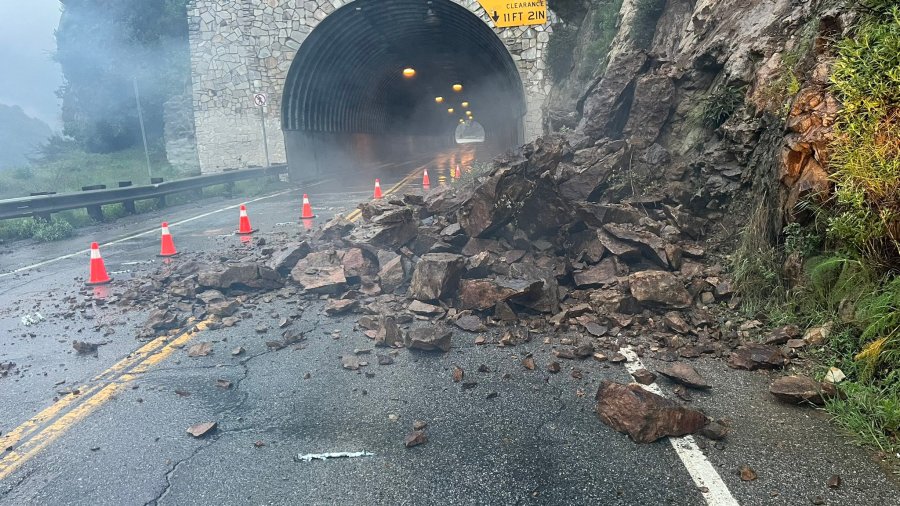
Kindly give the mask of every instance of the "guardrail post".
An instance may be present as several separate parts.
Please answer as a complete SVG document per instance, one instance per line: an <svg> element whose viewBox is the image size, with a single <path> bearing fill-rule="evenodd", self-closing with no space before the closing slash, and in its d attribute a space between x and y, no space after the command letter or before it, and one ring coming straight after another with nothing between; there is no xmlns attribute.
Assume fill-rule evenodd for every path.
<svg viewBox="0 0 900 506"><path fill-rule="evenodd" d="M36 220L47 222L50 222L52 218L52 213L37 213L32 216ZM29 195L33 197L38 196L42 196L53 195L57 192L31 192Z"/></svg>
<svg viewBox="0 0 900 506"><path fill-rule="evenodd" d="M224 184L224 189L226 194L229 198L233 196L235 188L234 181L228 182ZM227 168L222 170L223 173L228 172L237 171L237 168Z"/></svg>
<svg viewBox="0 0 900 506"><path fill-rule="evenodd" d="M87 212L90 218L95 221L100 222L104 221L104 217L102 209L102 206L98 205L92 206L86 206ZM82 191L102 190L106 189L106 185L91 185L82 187Z"/></svg>
<svg viewBox="0 0 900 506"><path fill-rule="evenodd" d="M122 202L124 208L127 213L132 214L137 214L135 205L135 201L131 199L127 199ZM118 187L121 188L132 187L132 181L118 181Z"/></svg>
<svg viewBox="0 0 900 506"><path fill-rule="evenodd" d="M166 199L165 195L157 197L157 206L160 210L166 206ZM159 184L164 182L164 179L160 177L154 177L149 181L153 184Z"/></svg>

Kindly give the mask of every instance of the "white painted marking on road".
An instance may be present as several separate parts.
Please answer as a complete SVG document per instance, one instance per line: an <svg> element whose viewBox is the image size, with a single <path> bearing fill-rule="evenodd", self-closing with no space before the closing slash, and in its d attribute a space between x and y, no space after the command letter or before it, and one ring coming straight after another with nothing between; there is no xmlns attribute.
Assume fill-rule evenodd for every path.
<svg viewBox="0 0 900 506"><path fill-rule="evenodd" d="M694 482L701 491L708 505L713 506L738 506L739 504L730 491L716 470L697 445L691 435L680 437L668 437L669 441L680 459L683 463ZM630 347L624 347L619 350L627 359L625 366L628 372L632 373L644 367L640 359ZM656 394L664 396L656 382L649 385L641 385L644 389Z"/></svg>
<svg viewBox="0 0 900 506"><path fill-rule="evenodd" d="M187 223L213 215L218 213L237 208L243 204L251 203L283 195L289 193L299 191L299 189L295 188L260 197L228 206L195 216L180 221L169 223L170 228L176 226ZM20 268L4 273L0 273L0 278L2 278L51 264L56 262L83 255L90 252L90 249L84 249L71 254L65 255ZM154 233L158 233L159 227L154 228L143 232L101 244L102 247L123 243L138 238ZM330 180L324 180L305 186L304 188L314 187L332 181Z"/></svg>
<svg viewBox="0 0 900 506"><path fill-rule="evenodd" d="M309 462L313 460L323 460L335 458L353 458L369 456L373 456L375 454L361 450L360 452L337 452L299 455L295 459L300 462Z"/></svg>

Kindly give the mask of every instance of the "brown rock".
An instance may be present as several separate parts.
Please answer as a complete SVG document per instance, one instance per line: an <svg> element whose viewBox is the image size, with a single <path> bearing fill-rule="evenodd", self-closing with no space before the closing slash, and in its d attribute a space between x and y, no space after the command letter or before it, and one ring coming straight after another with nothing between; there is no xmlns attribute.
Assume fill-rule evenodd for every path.
<svg viewBox="0 0 900 506"><path fill-rule="evenodd" d="M392 293L406 281L406 276L403 264L403 258L399 255L394 257L390 260L383 264L381 269L378 274L381 281L382 290L386 293Z"/></svg>
<svg viewBox="0 0 900 506"><path fill-rule="evenodd" d="M530 370L534 370L536 367L534 359L532 356L527 356L522 360L522 364L526 369Z"/></svg>
<svg viewBox="0 0 900 506"><path fill-rule="evenodd" d="M427 436L423 430L416 430L406 436L404 442L405 447L409 448L423 444L427 442L428 440Z"/></svg>
<svg viewBox="0 0 900 506"><path fill-rule="evenodd" d="M742 346L733 352L730 356L727 363L732 368L749 370L764 369L773 369L783 367L787 362L779 348L761 344L750 343Z"/></svg>
<svg viewBox="0 0 900 506"><path fill-rule="evenodd" d="M675 382L690 387L700 389L708 389L712 386L691 366L681 362L676 362L670 366L656 371Z"/></svg>
<svg viewBox="0 0 900 506"><path fill-rule="evenodd" d="M686 334L690 332L691 328L689 324L685 321L679 313L675 312L669 312L664 315L664 322L668 328L681 334Z"/></svg>
<svg viewBox="0 0 900 506"><path fill-rule="evenodd" d="M403 340L401 331L394 318L390 317L382 317L375 338L375 342L376 346L392 347L400 344Z"/></svg>
<svg viewBox="0 0 900 506"><path fill-rule="evenodd" d="M580 288L584 288L599 287L614 284L617 280L617 275L615 263L611 258L606 258L597 264L580 271L574 272L574 278L576 286Z"/></svg>
<svg viewBox="0 0 900 506"><path fill-rule="evenodd" d="M339 254L341 264L347 277L359 277L374 274L377 269L376 263L365 254L361 248L351 248Z"/></svg>
<svg viewBox="0 0 900 506"><path fill-rule="evenodd" d="M359 304L359 300L347 299L338 299L336 300L330 300L326 303L325 310L325 314L332 316L343 314L358 308Z"/></svg>
<svg viewBox="0 0 900 506"><path fill-rule="evenodd" d="M542 281L509 280L500 278L495 280L487 279L465 279L460 282L457 308L464 310L472 309L479 310L486 310L512 298L526 296L540 290Z"/></svg>
<svg viewBox="0 0 900 506"><path fill-rule="evenodd" d="M618 239L637 244L643 256L649 259L662 267L669 268L669 263L665 248L666 244L661 238L654 234L645 230L635 230L614 224L607 224L603 228Z"/></svg>
<svg viewBox="0 0 900 506"><path fill-rule="evenodd" d="M842 481L841 477L838 475L833 475L828 479L827 484L828 488L836 489L841 487Z"/></svg>
<svg viewBox="0 0 900 506"><path fill-rule="evenodd" d="M267 262L266 266L284 276L288 275L292 269L296 266L297 262L309 254L311 250L308 243L304 242L291 242L287 243L280 249L275 252Z"/></svg>
<svg viewBox="0 0 900 506"><path fill-rule="evenodd" d="M641 368L631 373L637 383L644 385L649 385L653 383L656 379L656 375L644 368Z"/></svg>
<svg viewBox="0 0 900 506"><path fill-rule="evenodd" d="M416 349L426 351L430 351L439 350L445 352L449 351L451 347L451 342L452 332L439 327L431 326L429 327L422 327L409 331L406 338L406 346L411 349Z"/></svg>
<svg viewBox="0 0 900 506"><path fill-rule="evenodd" d="M671 273L663 271L643 271L629 275L629 287L632 295L638 302L662 305L666 307L679 308L688 307L691 303L692 299L681 281Z"/></svg>
<svg viewBox="0 0 900 506"><path fill-rule="evenodd" d="M772 330L767 337L764 344L771 345L782 345L786 343L791 339L800 335L800 330L798 326L793 324L781 327Z"/></svg>
<svg viewBox="0 0 900 506"><path fill-rule="evenodd" d="M453 296L458 286L460 277L464 268L464 258L460 255L445 253L430 253L423 256L416 266L410 285L409 293L413 298L424 301L441 299Z"/></svg>
<svg viewBox="0 0 900 506"><path fill-rule="evenodd" d="M193 345L189 348L187 353L189 357L198 357L207 356L211 354L213 349L212 347L212 343L208 342L202 342Z"/></svg>
<svg viewBox="0 0 900 506"><path fill-rule="evenodd" d="M459 328L468 332L482 332L486 330L485 326L480 317L472 315L465 315L455 320L454 323Z"/></svg>
<svg viewBox="0 0 900 506"><path fill-rule="evenodd" d="M740 477L742 481L752 481L757 479L757 474L754 469L746 465L742 465L739 470Z"/></svg>
<svg viewBox="0 0 900 506"><path fill-rule="evenodd" d="M299 261L291 272L291 278L309 292L317 293L336 294L346 286L347 281L343 267L334 251L315 251Z"/></svg>
<svg viewBox="0 0 900 506"><path fill-rule="evenodd" d="M459 382L464 378L464 370L461 368L457 366L453 366L452 377L454 382L458 383Z"/></svg>
<svg viewBox="0 0 900 506"><path fill-rule="evenodd" d="M547 368L548 372L553 373L555 374L560 372L561 368L560 363L555 361L551 361L547 366Z"/></svg>
<svg viewBox="0 0 900 506"><path fill-rule="evenodd" d="M699 434L711 440L717 441L725 438L729 431L728 427L716 421L712 421L699 431Z"/></svg>
<svg viewBox="0 0 900 506"><path fill-rule="evenodd" d="M698 411L683 407L670 400L645 390L638 384L623 385L603 379L596 395L598 415L603 422L618 431L628 434L634 442L649 443L665 436L680 436L693 433L707 424L708 420L704 414Z"/></svg>
<svg viewBox="0 0 900 506"><path fill-rule="evenodd" d="M195 438L199 438L203 437L208 434L212 433L217 427L217 422L205 422L201 423L198 423L191 426L187 429L187 433Z"/></svg>
<svg viewBox="0 0 900 506"><path fill-rule="evenodd" d="M439 306L434 305L426 303L416 300L414 300L408 307L409 311L417 314L429 316L441 315L446 312Z"/></svg>
<svg viewBox="0 0 900 506"><path fill-rule="evenodd" d="M827 383L821 383L805 376L787 376L776 379L771 385L769 389L770 393L780 401L793 404L801 404L806 402L817 405L824 405L827 400L834 397L837 393L834 385Z"/></svg>

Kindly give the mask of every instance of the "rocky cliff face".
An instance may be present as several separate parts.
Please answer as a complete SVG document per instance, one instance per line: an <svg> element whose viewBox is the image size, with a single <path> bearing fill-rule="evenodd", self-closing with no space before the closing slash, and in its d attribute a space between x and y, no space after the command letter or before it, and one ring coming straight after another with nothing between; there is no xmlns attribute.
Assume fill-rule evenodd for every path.
<svg viewBox="0 0 900 506"><path fill-rule="evenodd" d="M811 192L828 192L827 147L838 103L827 93L827 37L840 34L849 23L848 9L836 1L807 1L623 0L616 19L615 36L598 62L589 46L604 27L598 25L599 10L617 7L618 1L592 2L581 19L569 20L571 26L578 25L572 69L555 87L547 112L547 131L564 130L580 158L605 181L604 199L643 202L671 202L722 225L710 231L731 239L759 204L762 226L773 239L786 220L794 217L796 203ZM588 65L600 70L593 75L583 70Z"/></svg>

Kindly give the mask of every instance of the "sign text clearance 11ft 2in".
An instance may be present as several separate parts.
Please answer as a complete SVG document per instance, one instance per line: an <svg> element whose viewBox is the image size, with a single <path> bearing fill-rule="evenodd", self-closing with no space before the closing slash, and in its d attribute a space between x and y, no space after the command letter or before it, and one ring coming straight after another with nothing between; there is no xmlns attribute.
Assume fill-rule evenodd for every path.
<svg viewBox="0 0 900 506"><path fill-rule="evenodd" d="M520 26L545 24L547 21L547 0L478 0L479 3L485 10L494 22L496 27L501 28Z"/></svg>

